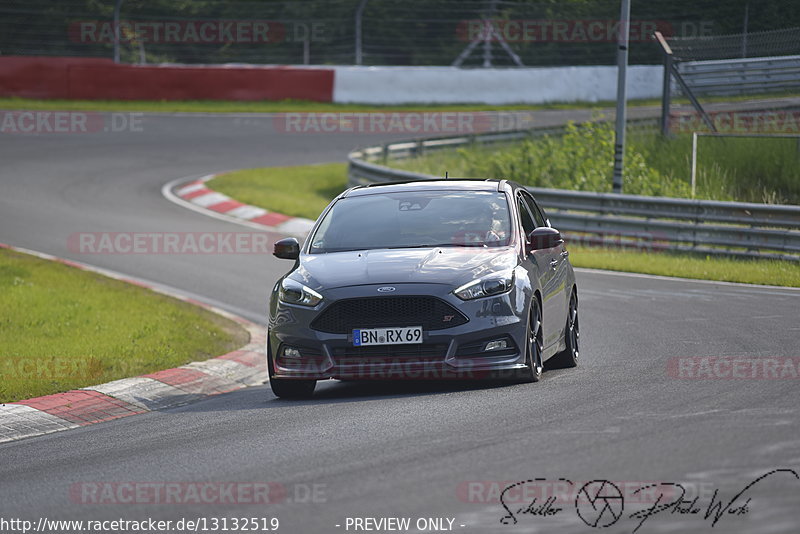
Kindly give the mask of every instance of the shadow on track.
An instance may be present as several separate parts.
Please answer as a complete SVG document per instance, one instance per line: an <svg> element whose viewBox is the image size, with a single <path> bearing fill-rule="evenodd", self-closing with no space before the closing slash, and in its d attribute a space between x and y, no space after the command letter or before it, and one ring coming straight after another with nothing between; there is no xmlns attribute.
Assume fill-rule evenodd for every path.
<svg viewBox="0 0 800 534"><path fill-rule="evenodd" d="M496 389L516 386L506 381L377 381L344 381L331 380L319 382L313 398L301 400L286 400L275 397L268 385L253 387L211 397L195 403L168 409L163 411L202 412L277 409L283 409L293 406L327 405L362 402L381 399L420 397ZM517 387L528 387L532 384L521 384Z"/></svg>

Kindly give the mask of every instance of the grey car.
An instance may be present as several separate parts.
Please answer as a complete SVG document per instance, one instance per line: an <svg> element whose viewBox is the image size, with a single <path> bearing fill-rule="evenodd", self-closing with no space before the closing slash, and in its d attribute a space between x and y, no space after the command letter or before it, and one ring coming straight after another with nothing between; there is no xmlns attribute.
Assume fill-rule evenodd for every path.
<svg viewBox="0 0 800 534"><path fill-rule="evenodd" d="M272 391L281 398L311 397L318 379L377 380L505 379L533 383L541 378L546 359L561 367L576 366L579 355L578 295L575 277L563 239L525 187L507 180L441 180L368 185L351 188L336 197L320 216L302 247L293 237L276 242L273 255L295 261L290 271L276 282L270 297L267 345L267 364Z"/></svg>

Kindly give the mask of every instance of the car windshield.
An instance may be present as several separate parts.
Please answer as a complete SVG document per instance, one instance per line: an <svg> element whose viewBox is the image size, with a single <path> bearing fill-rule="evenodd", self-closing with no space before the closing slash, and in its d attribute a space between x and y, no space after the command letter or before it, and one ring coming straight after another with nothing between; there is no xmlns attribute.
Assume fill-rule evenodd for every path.
<svg viewBox="0 0 800 534"><path fill-rule="evenodd" d="M505 195L498 192L468 191L418 191L369 194L343 198L337 202L326 215L313 237L310 253L323 253L356 250L395 248L450 247L495 247L508 245L511 235L509 210Z"/></svg>

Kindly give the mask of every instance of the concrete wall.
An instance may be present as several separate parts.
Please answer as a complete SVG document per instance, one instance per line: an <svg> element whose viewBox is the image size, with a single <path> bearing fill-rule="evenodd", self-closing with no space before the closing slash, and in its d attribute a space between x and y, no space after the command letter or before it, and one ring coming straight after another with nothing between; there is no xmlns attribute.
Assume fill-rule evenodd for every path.
<svg viewBox="0 0 800 534"><path fill-rule="evenodd" d="M550 68L466 69L447 67L358 67L343 66L334 68L336 73L332 98L336 102L353 102L377 104L420 103L476 103L497 104L596 101L616 100L617 70L615 66L556 67ZM663 66L631 66L628 70L628 98L635 99L661 97Z"/></svg>

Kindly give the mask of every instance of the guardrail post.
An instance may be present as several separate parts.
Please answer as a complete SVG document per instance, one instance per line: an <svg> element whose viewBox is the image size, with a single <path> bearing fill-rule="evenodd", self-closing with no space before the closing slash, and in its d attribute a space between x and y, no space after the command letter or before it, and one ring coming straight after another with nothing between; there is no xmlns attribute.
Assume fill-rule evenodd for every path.
<svg viewBox="0 0 800 534"><path fill-rule="evenodd" d="M384 165L387 164L388 160L389 152L389 143L386 143L382 145L382 149L381 153L382 161Z"/></svg>

